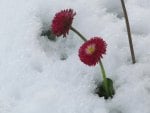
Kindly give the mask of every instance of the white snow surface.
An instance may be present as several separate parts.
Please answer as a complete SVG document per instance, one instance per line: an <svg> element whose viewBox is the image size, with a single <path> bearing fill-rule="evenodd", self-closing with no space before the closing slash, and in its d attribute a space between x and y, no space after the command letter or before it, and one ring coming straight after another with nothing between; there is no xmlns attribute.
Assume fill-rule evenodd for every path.
<svg viewBox="0 0 150 113"><path fill-rule="evenodd" d="M125 0L129 15L137 63L133 65L131 62L131 58L125 24L121 7L120 0L43 0L0 0L0 78L0 113L150 113L150 43L150 24L149 20L150 16L150 0ZM77 12L72 25L88 38L95 36L100 36L108 43L107 54L104 56L103 61L107 74L107 76L113 80L116 93L113 99L106 100L103 98L99 98L94 92L98 82L102 81L101 72L99 66L89 67L79 61L78 50L82 43L83 43L77 35L70 31L68 36L65 38L59 37L56 42L49 41L46 37L40 35L43 29L49 28L52 20L55 13L63 9L72 8ZM67 56L66 60L60 60L63 55Z"/></svg>

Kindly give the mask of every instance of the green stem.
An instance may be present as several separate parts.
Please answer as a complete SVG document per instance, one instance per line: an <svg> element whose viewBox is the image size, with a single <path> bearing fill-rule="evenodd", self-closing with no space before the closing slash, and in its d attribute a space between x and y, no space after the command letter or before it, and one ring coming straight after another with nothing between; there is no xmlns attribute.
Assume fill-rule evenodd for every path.
<svg viewBox="0 0 150 113"><path fill-rule="evenodd" d="M72 28L72 25L70 29L74 32L85 42L88 40L78 31L73 27Z"/></svg>
<svg viewBox="0 0 150 113"><path fill-rule="evenodd" d="M109 95L108 84L105 71L104 67L101 60L99 62L102 73L103 80L104 82L105 90L107 94L108 97ZM72 25L70 29L74 32L85 42L88 40L78 31L73 27L72 28Z"/></svg>
<svg viewBox="0 0 150 113"><path fill-rule="evenodd" d="M108 84L106 76L106 74L102 61L100 60L99 62L102 73L102 75L104 83L105 89L108 97L109 95Z"/></svg>

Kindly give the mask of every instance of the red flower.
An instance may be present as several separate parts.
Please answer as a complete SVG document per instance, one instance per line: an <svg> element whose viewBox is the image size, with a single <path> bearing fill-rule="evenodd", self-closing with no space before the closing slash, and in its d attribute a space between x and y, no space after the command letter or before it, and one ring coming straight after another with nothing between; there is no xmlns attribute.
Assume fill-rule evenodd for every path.
<svg viewBox="0 0 150 113"><path fill-rule="evenodd" d="M73 19L76 14L72 9L65 9L67 10L63 10L57 13L56 14L52 22L52 25L51 26L53 34L57 36L58 37L62 35L64 36L62 37L66 37L66 36L69 32L69 30L72 24Z"/></svg>
<svg viewBox="0 0 150 113"><path fill-rule="evenodd" d="M79 50L79 56L81 61L86 64L90 66L94 66L95 65L99 62L100 58L104 57L101 55L106 53L106 47L107 45L105 41L99 37L93 37L93 38L89 40L82 45Z"/></svg>

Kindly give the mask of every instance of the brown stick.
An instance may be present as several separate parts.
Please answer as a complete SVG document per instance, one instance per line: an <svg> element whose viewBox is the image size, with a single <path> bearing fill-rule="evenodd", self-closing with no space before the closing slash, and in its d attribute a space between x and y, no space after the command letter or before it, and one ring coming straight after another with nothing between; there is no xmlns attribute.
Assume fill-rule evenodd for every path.
<svg viewBox="0 0 150 113"><path fill-rule="evenodd" d="M121 2L124 14L125 18L126 24L128 35L129 42L131 54L132 60L133 65L135 63L136 63L134 51L132 40L131 32L130 27L128 16L125 5L124 0L121 0Z"/></svg>

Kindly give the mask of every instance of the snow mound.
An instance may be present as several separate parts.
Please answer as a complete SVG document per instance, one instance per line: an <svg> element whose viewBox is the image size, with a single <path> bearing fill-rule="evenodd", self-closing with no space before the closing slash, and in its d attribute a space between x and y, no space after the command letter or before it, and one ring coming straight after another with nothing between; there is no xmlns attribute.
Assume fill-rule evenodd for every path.
<svg viewBox="0 0 150 113"><path fill-rule="evenodd" d="M150 41L150 25L149 21L150 15L149 0L126 0L126 4L128 9L130 22L131 23L135 52L137 61L136 65L132 65L127 36L122 10L118 1L119 0L95 0L91 1L83 0L60 0L17 0L13 1L5 0L0 0L0 12L1 16L0 21L0 98L0 113L101 113L150 113L150 86L150 59L149 61L150 51L149 45ZM104 38L108 44L107 53L104 57L103 62L107 72L107 76L113 79L116 91L114 98L106 101L104 98L100 98L93 92L96 87L96 84L102 80L100 70L98 65L95 67L89 67L80 62L78 56L78 49L83 42L74 33L70 32L67 38L58 38L56 42L49 41L47 37L41 36L42 30L50 28L51 21L56 12L62 9L65 9L70 8L74 9L77 13L73 23L73 26L78 29L88 38L95 36L100 36Z"/></svg>

